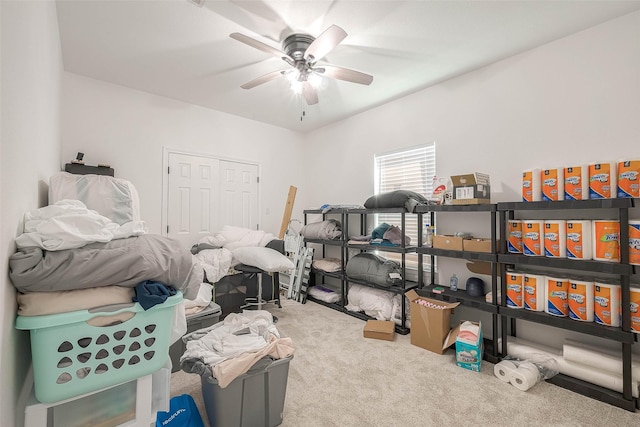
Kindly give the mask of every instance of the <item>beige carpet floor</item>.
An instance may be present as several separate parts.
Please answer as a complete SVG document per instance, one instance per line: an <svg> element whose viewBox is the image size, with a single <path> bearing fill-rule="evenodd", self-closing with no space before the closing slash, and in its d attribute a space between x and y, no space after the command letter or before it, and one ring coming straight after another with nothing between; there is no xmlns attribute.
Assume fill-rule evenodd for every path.
<svg viewBox="0 0 640 427"><path fill-rule="evenodd" d="M393 342L363 338L364 321L312 302L302 304L283 299L282 310L270 304L264 307L278 317L277 326L282 335L291 337L296 347L295 354L290 364L284 409L283 427L372 426L450 426L459 425L482 426L537 426L542 425L565 426L640 426L640 412L630 412L544 382L525 392L497 379L493 373L493 364L483 361L481 372L472 372L456 366L452 348L441 356L410 344L410 335L396 335ZM208 421L202 398L199 375L177 371L171 377L171 396L189 393L194 397L206 426Z"/></svg>

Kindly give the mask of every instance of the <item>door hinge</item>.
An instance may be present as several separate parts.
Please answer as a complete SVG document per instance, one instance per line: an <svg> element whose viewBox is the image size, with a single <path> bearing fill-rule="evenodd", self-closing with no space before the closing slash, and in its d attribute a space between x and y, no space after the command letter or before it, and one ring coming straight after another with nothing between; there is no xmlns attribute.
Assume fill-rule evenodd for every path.
<svg viewBox="0 0 640 427"><path fill-rule="evenodd" d="M168 165L167 170L167 174L170 174L170 168Z"/></svg>
<svg viewBox="0 0 640 427"><path fill-rule="evenodd" d="M169 228L168 224L166 228L167 234L169 234Z"/></svg>
<svg viewBox="0 0 640 427"><path fill-rule="evenodd" d="M259 176L257 176L256 179L257 183L259 183Z"/></svg>

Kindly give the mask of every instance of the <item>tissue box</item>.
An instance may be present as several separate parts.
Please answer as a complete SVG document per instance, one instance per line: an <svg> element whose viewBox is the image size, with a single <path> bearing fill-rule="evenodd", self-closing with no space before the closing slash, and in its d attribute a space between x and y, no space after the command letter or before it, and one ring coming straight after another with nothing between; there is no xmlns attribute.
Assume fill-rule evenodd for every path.
<svg viewBox="0 0 640 427"><path fill-rule="evenodd" d="M451 335L448 341L451 341L455 336L456 358L456 364L461 367L473 371L480 372L483 355L483 339L481 322L470 322L478 327L477 340L472 342L460 336L459 335L463 321L451 331Z"/></svg>

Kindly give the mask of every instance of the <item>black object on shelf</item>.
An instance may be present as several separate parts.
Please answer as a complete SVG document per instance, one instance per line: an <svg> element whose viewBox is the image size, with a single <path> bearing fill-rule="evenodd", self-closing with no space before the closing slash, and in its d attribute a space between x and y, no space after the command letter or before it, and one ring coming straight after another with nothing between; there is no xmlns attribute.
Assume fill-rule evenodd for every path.
<svg viewBox="0 0 640 427"><path fill-rule="evenodd" d="M83 175L92 174L99 175L114 176L114 169L110 167L106 166L91 166L82 164L72 163L66 163L65 166L65 171L69 173Z"/></svg>

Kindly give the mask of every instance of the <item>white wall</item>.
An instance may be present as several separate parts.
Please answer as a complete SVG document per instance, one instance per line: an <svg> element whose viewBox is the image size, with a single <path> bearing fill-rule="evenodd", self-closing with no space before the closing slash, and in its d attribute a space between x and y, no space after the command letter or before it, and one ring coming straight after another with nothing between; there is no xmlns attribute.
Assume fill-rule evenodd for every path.
<svg viewBox="0 0 640 427"><path fill-rule="evenodd" d="M363 203L373 192L373 154L433 141L437 143L437 174L446 176L477 171L489 173L491 177L493 202L520 200L521 171L531 167L553 167L567 164L640 157L640 49L640 12L636 12L448 81L312 133L305 142L307 157L316 159L308 169L306 186L312 190L301 195L301 204L315 208L325 203ZM442 232L465 231L489 233L487 217L475 222L473 216L464 218L447 215L438 223ZM440 280L447 283L451 273L457 271L464 281L470 274L461 261L441 260ZM560 345L560 336L553 344Z"/></svg>
<svg viewBox="0 0 640 427"><path fill-rule="evenodd" d="M22 425L24 404L20 398L30 362L28 332L14 330L14 321L16 313L15 290L8 277L7 262L9 255L15 251L14 239L19 233L24 212L47 205L47 181L49 176L58 169L60 156L59 115L60 82L62 71L61 55L55 6L53 2L32 1L28 2L2 1L0 5L1 17L1 86L0 183L1 204L0 209L0 260L0 295L2 310L0 325L0 385L0 423L7 426Z"/></svg>
<svg viewBox="0 0 640 427"><path fill-rule="evenodd" d="M163 176L163 147L237 160L251 161L260 165L261 228L278 235L290 184L299 187L302 167L303 147L299 133L215 111L65 72L63 80L62 138L63 143L61 167L75 157L77 152L84 152L86 164L107 163L115 169L115 176L129 180L136 186L141 198L141 215L152 233L161 233L162 182Z"/></svg>

